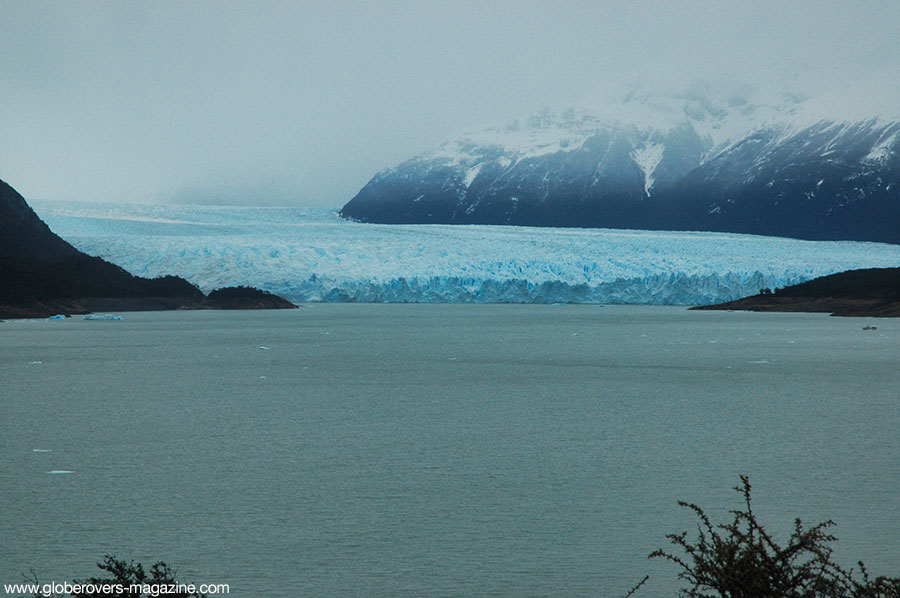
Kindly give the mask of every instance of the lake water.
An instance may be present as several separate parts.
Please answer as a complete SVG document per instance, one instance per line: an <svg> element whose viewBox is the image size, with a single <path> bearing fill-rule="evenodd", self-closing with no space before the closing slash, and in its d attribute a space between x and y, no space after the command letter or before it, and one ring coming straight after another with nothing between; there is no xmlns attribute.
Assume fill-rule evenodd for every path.
<svg viewBox="0 0 900 598"><path fill-rule="evenodd" d="M230 584L234 596L622 595L646 574L652 578L638 596L671 596L679 584L671 567L646 555L667 543L664 534L694 529L694 520L675 501L696 501L720 522L741 500L732 489L741 473L751 476L757 511L779 539L786 539L794 518L837 521L836 555L847 566L862 558L876 574L900 575L900 320L835 319L822 315L694 312L672 307L505 305L397 305L314 304L295 311L124 313L124 321L19 321L0 323L0 583L17 581L33 567L42 581L86 578L106 552L148 564L160 558L175 566L184 581Z"/></svg>

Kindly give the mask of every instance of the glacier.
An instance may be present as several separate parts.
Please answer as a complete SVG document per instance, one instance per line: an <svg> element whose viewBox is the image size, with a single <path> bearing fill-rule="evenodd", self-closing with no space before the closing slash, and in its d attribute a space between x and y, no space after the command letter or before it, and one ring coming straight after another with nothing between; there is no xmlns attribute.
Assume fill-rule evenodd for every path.
<svg viewBox="0 0 900 598"><path fill-rule="evenodd" d="M387 225L358 223L340 218L334 210L317 208L241 207L119 204L113 205L72 202L32 201L33 208L52 230L81 250L108 260L136 275L151 277L173 274L184 277L206 292L223 286L250 285L278 294L294 302L607 303L693 305L727 301L848 269L900 266L900 246L882 243L813 241L722 233L524 227L480 225Z"/></svg>

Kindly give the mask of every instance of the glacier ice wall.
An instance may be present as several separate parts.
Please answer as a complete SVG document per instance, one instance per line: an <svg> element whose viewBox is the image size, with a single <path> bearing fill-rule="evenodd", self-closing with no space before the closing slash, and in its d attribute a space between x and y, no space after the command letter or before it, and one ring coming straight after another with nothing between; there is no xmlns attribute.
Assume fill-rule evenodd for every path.
<svg viewBox="0 0 900 598"><path fill-rule="evenodd" d="M175 273L207 290L230 285L252 285L281 295L292 301L407 302L625 303L690 305L726 301L847 269L900 266L900 245L854 242L818 242L718 233L441 225L372 225L341 220L332 210L301 208L249 208L245 207L108 205L62 202L32 202L51 229L83 251L109 260L137 275L152 277Z"/></svg>

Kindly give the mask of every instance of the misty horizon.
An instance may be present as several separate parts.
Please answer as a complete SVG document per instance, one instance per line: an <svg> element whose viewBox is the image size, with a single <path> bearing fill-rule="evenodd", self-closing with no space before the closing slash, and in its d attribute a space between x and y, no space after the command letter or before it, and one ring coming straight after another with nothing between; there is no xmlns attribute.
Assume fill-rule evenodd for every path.
<svg viewBox="0 0 900 598"><path fill-rule="evenodd" d="M785 91L803 97L822 94L876 69L897 68L895 31L900 23L900 5L889 3L756 3L751 7L698 2L676 7L655 1L627 7L592 3L494 3L488 4L344 3L329 7L272 2L252 7L239 4L63 4L35 2L3 4L4 95L1 116L5 142L0 150L0 175L30 199L114 202L338 206L349 200L376 173L436 147L464 131L528 116L548 107L596 103L611 90L639 82L643 89L675 89L706 81L735 90Z"/></svg>

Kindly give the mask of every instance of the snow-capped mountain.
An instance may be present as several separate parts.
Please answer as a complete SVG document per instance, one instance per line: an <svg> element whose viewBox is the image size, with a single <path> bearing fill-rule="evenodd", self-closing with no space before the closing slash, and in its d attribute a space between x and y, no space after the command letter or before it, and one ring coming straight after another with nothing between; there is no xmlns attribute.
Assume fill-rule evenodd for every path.
<svg viewBox="0 0 900 598"><path fill-rule="evenodd" d="M792 93L696 85L683 92L646 92L635 90L602 98L585 107L545 111L528 119L467 133L437 149L378 173L341 211L341 216L362 221L386 223L465 223L724 231L823 239L846 239L900 242L900 103L896 79L882 79L872 86L853 87L838 93L808 99Z"/></svg>

